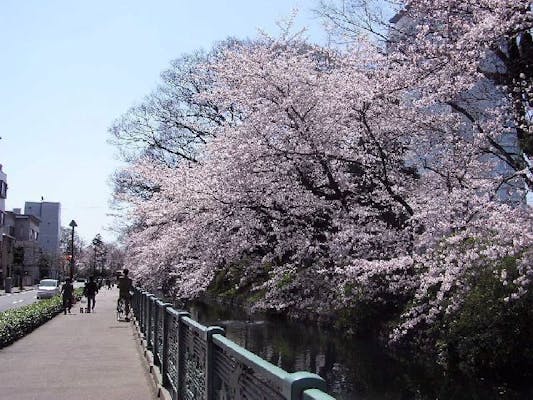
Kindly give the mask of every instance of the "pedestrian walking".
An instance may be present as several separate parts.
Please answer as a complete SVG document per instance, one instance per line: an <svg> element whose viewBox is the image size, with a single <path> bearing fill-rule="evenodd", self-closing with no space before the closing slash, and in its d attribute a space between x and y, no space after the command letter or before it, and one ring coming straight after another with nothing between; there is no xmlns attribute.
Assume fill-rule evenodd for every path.
<svg viewBox="0 0 533 400"><path fill-rule="evenodd" d="M95 306L95 297L98 292L98 286L96 282L95 283L94 278L92 275L89 279L89 281L86 285L84 291L84 293L87 298L87 312L89 313L94 310Z"/></svg>
<svg viewBox="0 0 533 400"><path fill-rule="evenodd" d="M70 315L73 302L73 299L74 289L70 278L67 278L61 289L63 303L63 307L64 313L66 316L67 310Z"/></svg>

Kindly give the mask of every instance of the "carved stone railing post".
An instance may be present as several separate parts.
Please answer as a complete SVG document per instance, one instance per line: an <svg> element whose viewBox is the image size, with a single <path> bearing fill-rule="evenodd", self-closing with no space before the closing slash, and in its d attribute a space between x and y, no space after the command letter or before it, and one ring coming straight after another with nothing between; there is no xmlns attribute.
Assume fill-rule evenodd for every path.
<svg viewBox="0 0 533 400"><path fill-rule="evenodd" d="M181 320L186 317L190 317L190 313L183 311L178 311L178 355L177 360L178 360L176 368L178 380L177 384L178 400L182 400L184 391L184 373L185 375L184 366L184 330L184 324Z"/></svg>
<svg viewBox="0 0 533 400"><path fill-rule="evenodd" d="M169 303L160 303L160 315L163 319L163 339L162 343L163 345L161 361L161 368L162 382L164 387L168 386L168 379L167 374L168 366L168 362L169 346L168 342L169 322L170 318L167 312L167 308L169 308L173 305Z"/></svg>
<svg viewBox="0 0 533 400"><path fill-rule="evenodd" d="M223 328L218 326L209 326L205 332L206 348L206 359L205 365L206 371L205 388L206 400L210 400L214 399L214 365L213 367L214 359L213 355L214 351L213 339L212 341L213 335L218 334L224 336L225 332Z"/></svg>
<svg viewBox="0 0 533 400"><path fill-rule="evenodd" d="M142 292L141 303L141 331L146 338L146 330L147 310L147 304L148 300L147 296L149 293L145 291Z"/></svg>
<svg viewBox="0 0 533 400"><path fill-rule="evenodd" d="M326 390L326 384L325 380L318 375L308 372L295 372L287 375L284 381L284 388L285 394L287 399L294 400L302 400L303 392L308 389L318 389L325 392Z"/></svg>
<svg viewBox="0 0 533 400"><path fill-rule="evenodd" d="M154 316L152 310L152 302L155 301L155 296L152 294L148 294L147 297L147 320L145 336L147 341L147 349L152 351L153 347L153 342L152 325Z"/></svg>

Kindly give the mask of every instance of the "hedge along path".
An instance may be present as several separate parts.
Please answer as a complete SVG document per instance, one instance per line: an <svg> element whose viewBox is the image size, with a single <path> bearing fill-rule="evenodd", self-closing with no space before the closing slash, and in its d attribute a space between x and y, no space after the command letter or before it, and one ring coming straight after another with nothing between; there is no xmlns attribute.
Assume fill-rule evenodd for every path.
<svg viewBox="0 0 533 400"><path fill-rule="evenodd" d="M0 349L12 343L51 319L62 311L62 299L60 295L53 298L39 301L17 309L8 310L0 313ZM75 297L79 299L82 293L81 289L75 289Z"/></svg>
<svg viewBox="0 0 533 400"><path fill-rule="evenodd" d="M0 350L0 398L14 400L70 400L79 398L85 400L147 400L156 399L156 389L137 343L131 323L116 321L116 313L117 289L109 290L104 288L97 294L95 312L90 314L80 313L80 303L76 304L71 313L66 315L60 314L34 331L10 345Z"/></svg>
<svg viewBox="0 0 533 400"><path fill-rule="evenodd" d="M0 348L7 346L50 319L58 313L61 309L61 300L55 297L54 298L31 304L19 309L8 310L4 312L0 313Z"/></svg>

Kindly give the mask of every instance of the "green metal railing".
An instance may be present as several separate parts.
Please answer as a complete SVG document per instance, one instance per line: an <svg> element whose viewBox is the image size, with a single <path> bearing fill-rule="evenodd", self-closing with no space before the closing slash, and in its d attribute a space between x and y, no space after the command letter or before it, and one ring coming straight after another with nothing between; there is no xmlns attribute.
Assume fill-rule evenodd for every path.
<svg viewBox="0 0 533 400"><path fill-rule="evenodd" d="M164 386L175 400L335 400L325 392L326 384L320 376L309 372L301 372L289 373L263 359L226 338L223 328L216 326L207 327L191 319L188 312L175 310L171 304L162 302L153 295L135 288L132 305L135 317L146 340L148 349L153 353L154 364L160 368Z"/></svg>

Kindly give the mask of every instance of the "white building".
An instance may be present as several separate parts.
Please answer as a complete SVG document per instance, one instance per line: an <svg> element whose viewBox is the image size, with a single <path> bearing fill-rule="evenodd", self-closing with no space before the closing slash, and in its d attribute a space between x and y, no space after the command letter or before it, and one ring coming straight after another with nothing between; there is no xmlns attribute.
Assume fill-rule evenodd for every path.
<svg viewBox="0 0 533 400"><path fill-rule="evenodd" d="M61 221L61 204L58 202L43 202L25 202L24 214L36 216L40 221L39 232L40 230L38 241L43 253L43 256L47 257L49 264L49 277L56 278L59 273L60 265L60 243Z"/></svg>

